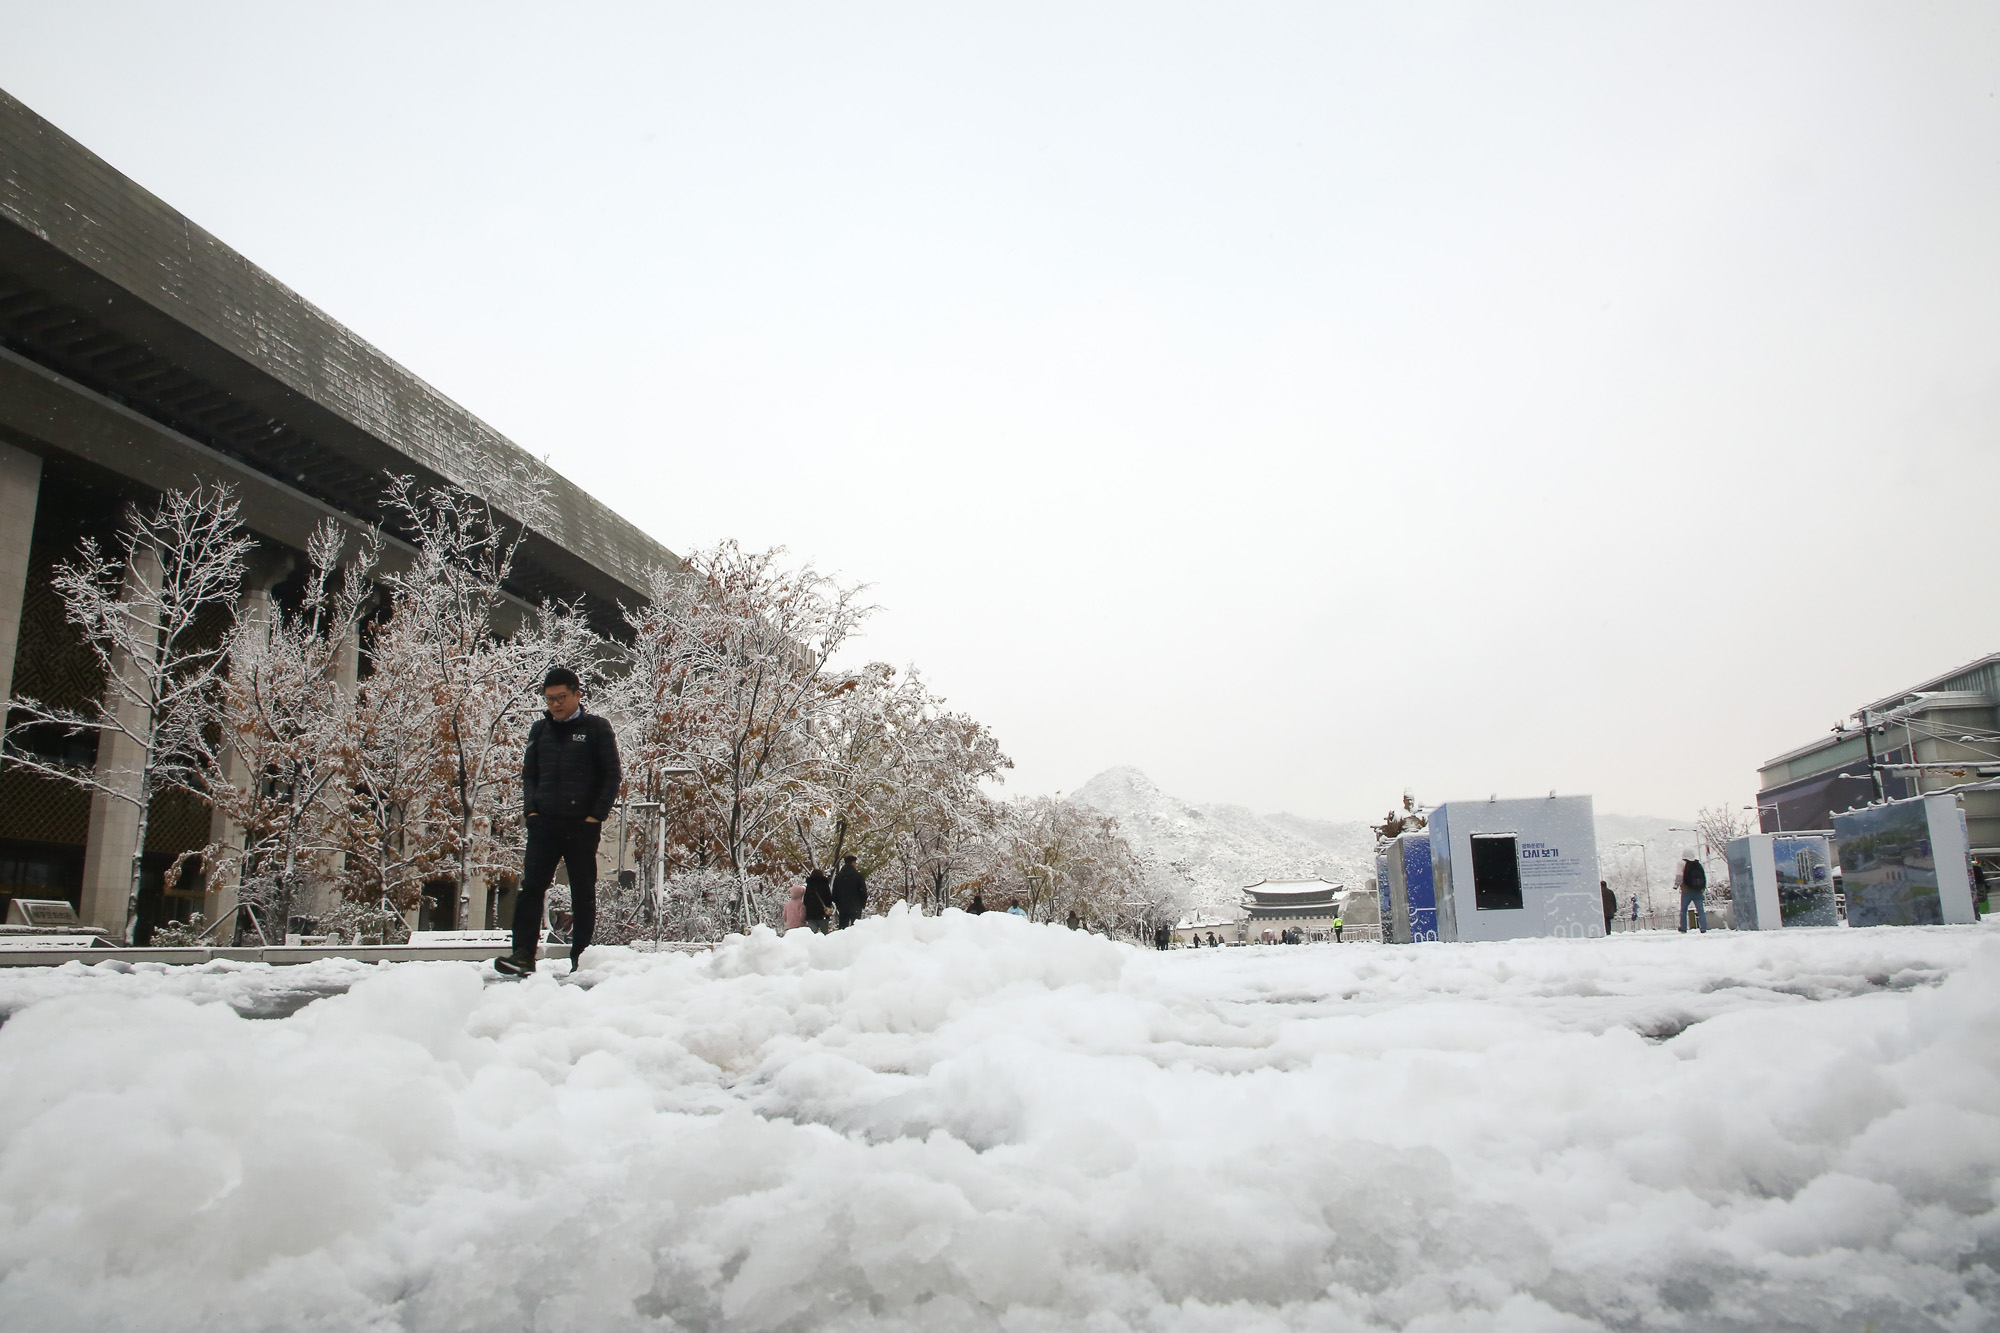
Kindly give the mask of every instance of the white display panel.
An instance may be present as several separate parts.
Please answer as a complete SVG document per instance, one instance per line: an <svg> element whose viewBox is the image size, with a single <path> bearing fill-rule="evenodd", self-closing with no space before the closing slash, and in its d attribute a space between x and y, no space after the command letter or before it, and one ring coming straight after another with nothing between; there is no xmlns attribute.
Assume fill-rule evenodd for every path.
<svg viewBox="0 0 2000 1333"><path fill-rule="evenodd" d="M1834 823L1851 927L1974 923L1967 839L1958 796L1934 795L1864 807L1834 816Z"/></svg>
<svg viewBox="0 0 2000 1333"><path fill-rule="evenodd" d="M1605 935L1591 796L1445 803L1431 815L1429 835L1439 940L1500 940L1543 936L1598 937Z"/></svg>
<svg viewBox="0 0 2000 1333"><path fill-rule="evenodd" d="M1838 925L1831 875L1833 863L1830 841L1824 834L1759 834L1731 840L1726 849L1734 907L1733 924L1739 930Z"/></svg>

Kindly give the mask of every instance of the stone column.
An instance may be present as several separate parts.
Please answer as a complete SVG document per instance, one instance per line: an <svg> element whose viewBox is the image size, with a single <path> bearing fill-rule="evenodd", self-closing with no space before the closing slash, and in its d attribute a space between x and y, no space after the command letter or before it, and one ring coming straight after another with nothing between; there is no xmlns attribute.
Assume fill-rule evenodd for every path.
<svg viewBox="0 0 2000 1333"><path fill-rule="evenodd" d="M360 660L360 633L358 627L350 627L343 636L334 672L334 683L344 696L352 700L357 692Z"/></svg>
<svg viewBox="0 0 2000 1333"><path fill-rule="evenodd" d="M32 536L37 508L42 464L39 456L0 442L0 700L11 698L12 682Z"/></svg>
<svg viewBox="0 0 2000 1333"><path fill-rule="evenodd" d="M85 924L105 929L121 942L125 936L132 859L137 853L139 810L134 801L99 791L91 796L79 916ZM137 793L144 757L140 744L117 730L100 731L96 770L98 783L122 792ZM156 551L141 550L127 570L126 598L136 600L146 586L157 586L161 574ZM143 711L108 684L105 703L132 732L144 728ZM118 656L111 668L130 681L140 664Z"/></svg>

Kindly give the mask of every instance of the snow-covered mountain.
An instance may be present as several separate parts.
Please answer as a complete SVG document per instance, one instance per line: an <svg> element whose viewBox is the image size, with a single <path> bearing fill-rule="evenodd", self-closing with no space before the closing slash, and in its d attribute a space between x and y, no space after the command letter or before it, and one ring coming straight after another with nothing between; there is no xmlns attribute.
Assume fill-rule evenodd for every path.
<svg viewBox="0 0 2000 1333"><path fill-rule="evenodd" d="M1351 887L1357 887L1374 875L1375 831L1368 821L1339 822L1310 818L1283 812L1262 816L1264 821L1282 831L1315 843L1334 859L1329 863L1340 872L1329 877L1343 880Z"/></svg>
<svg viewBox="0 0 2000 1333"><path fill-rule="evenodd" d="M1168 794L1136 767L1122 766L1102 771L1067 799L1114 816L1137 851L1155 867L1155 873L1178 883L1189 909L1234 917L1244 886L1263 879L1322 877L1353 889L1370 887L1374 872L1374 833L1368 821L1335 822L1282 813L1260 815L1239 805L1193 803ZM1662 902L1678 850L1691 836L1670 826L1693 821L1600 813L1595 820L1601 872L1622 897L1642 888L1641 865L1645 867Z"/></svg>
<svg viewBox="0 0 2000 1333"><path fill-rule="evenodd" d="M1243 886L1265 879L1321 877L1355 887L1365 887L1373 870L1373 836L1364 823L1340 824L1285 815L1266 817L1239 805L1195 804L1170 795L1135 767L1106 769L1069 796L1068 800L1115 816L1137 851L1155 865L1157 874L1169 875L1185 886L1187 907L1207 913L1235 916Z"/></svg>

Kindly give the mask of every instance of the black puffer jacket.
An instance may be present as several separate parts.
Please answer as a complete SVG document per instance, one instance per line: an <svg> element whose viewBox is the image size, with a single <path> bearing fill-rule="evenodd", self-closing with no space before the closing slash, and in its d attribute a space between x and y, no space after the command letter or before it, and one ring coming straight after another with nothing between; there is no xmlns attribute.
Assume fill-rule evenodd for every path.
<svg viewBox="0 0 2000 1333"><path fill-rule="evenodd" d="M621 783L621 770L615 736L608 720L580 710L561 723L546 714L532 726L527 740L522 770L525 814L538 817L607 819Z"/></svg>
<svg viewBox="0 0 2000 1333"><path fill-rule="evenodd" d="M851 916L858 916L866 909L867 893L864 876L852 866L843 866L834 876L831 887L832 900L839 911Z"/></svg>
<svg viewBox="0 0 2000 1333"><path fill-rule="evenodd" d="M814 869L805 881L804 914L807 920L825 920L834 905L828 878L822 870Z"/></svg>

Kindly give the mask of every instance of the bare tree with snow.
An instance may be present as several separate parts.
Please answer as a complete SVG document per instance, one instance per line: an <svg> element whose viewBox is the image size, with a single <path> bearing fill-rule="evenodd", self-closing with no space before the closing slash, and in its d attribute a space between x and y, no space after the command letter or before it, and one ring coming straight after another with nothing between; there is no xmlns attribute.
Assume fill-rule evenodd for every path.
<svg viewBox="0 0 2000 1333"><path fill-rule="evenodd" d="M976 854L993 824L993 802L981 785L1012 765L986 727L964 714L949 711L913 667L900 672L884 663L871 663L852 675L853 687L840 694L813 738L823 759L826 804L802 811L796 822L796 860L829 869L851 852L870 876L871 895L883 903L899 897L937 909L947 904L951 884L971 877L984 859Z"/></svg>
<svg viewBox="0 0 2000 1333"><path fill-rule="evenodd" d="M1715 806L1701 808L1694 821L1694 828L1700 841L1700 854L1706 859L1725 857L1729 842L1749 834L1752 828L1748 813L1734 808L1726 801ZM1709 875L1710 890L1707 895L1710 899L1729 900L1732 895L1728 874Z"/></svg>
<svg viewBox="0 0 2000 1333"><path fill-rule="evenodd" d="M1000 807L985 790L987 781L1000 782L1003 770L1013 767L989 729L965 713L952 712L925 690L913 669L906 676L916 689L911 711L904 719L887 782L886 821L906 897L940 910L954 899L953 887L971 879L992 862L991 848L1000 824Z"/></svg>
<svg viewBox="0 0 2000 1333"><path fill-rule="evenodd" d="M419 492L405 479L392 486L390 503L415 541L418 556L408 569L389 578L390 612L376 643L381 657L367 687L372 712L415 700L434 731L432 775L445 789L427 803L443 822L433 833L450 852L463 920L476 877L512 865L515 838L496 836L516 812L521 747L538 702L534 689L552 651L592 652L583 645L595 642L573 608L547 607L518 633L503 637L498 621L517 610L504 589L526 530L503 523L483 501L465 491L445 487ZM381 669L391 661L398 670L394 676Z"/></svg>
<svg viewBox="0 0 2000 1333"><path fill-rule="evenodd" d="M353 702L339 681L346 655L355 651L358 630L373 592L371 578L380 552L375 534L364 536L352 560L342 561L347 541L340 526L328 519L309 538L304 591L297 610L279 608L267 624L244 624L232 642L221 695L220 734L216 742L199 746L203 790L237 836L196 852L210 881L235 873L242 884L240 901L258 917L261 930L281 932L294 911L302 874L323 868L336 843L331 832L345 798L346 756L353 739ZM177 879L183 865L178 862L169 876Z"/></svg>
<svg viewBox="0 0 2000 1333"><path fill-rule="evenodd" d="M995 863L987 884L997 894L1023 897L1029 917L1046 921L1061 921L1072 909L1085 921L1105 923L1117 931L1153 923L1168 905L1149 893L1145 869L1114 818L1085 806L1042 795L1008 802L997 834Z"/></svg>
<svg viewBox="0 0 2000 1333"><path fill-rule="evenodd" d="M872 609L860 601L861 586L840 583L809 566L786 568L780 549L749 553L732 541L689 556L680 571L655 570L646 605L626 612L635 640L617 698L631 741L627 754L629 780L667 808L686 860L698 866L719 861L738 877L740 923L758 919L753 878L771 865L777 846L802 816L829 803L828 763L813 738L855 681L832 670L832 659ZM670 776L678 768L694 769L691 778Z"/></svg>
<svg viewBox="0 0 2000 1333"><path fill-rule="evenodd" d="M383 579L387 613L367 633L370 673L358 686L347 749L348 799L332 833L344 862L337 880L349 902L412 910L426 886L449 879L456 888L460 920L469 916L471 886L483 875L518 868L520 753L539 700L534 688L548 667L561 660L589 680L597 675L604 646L575 607L552 605L527 611L504 590L526 530L502 519L478 496L456 488L418 489L407 479L395 479L388 495L397 528L413 542L416 556L407 568ZM533 489L534 475L511 479L510 493ZM503 633L503 621L522 620L516 633Z"/></svg>
<svg viewBox="0 0 2000 1333"><path fill-rule="evenodd" d="M153 797L167 786L201 790L200 756L219 715L221 678L231 646L230 626L252 541L241 529L237 499L227 487L166 492L151 508L128 510L114 555L86 538L76 558L58 567L53 580L69 622L81 633L106 681L103 697L88 709L55 708L25 697L9 701L20 720L6 729L7 762L75 784L99 800L132 807L137 817L122 932L128 944L136 941L144 849ZM98 761L88 767L48 756L48 747L35 744L36 733L93 734L98 741Z"/></svg>

